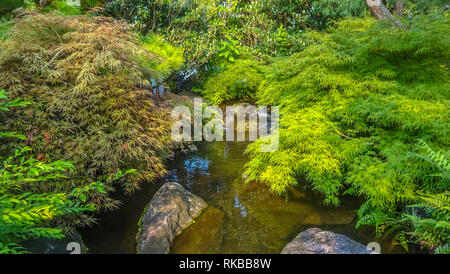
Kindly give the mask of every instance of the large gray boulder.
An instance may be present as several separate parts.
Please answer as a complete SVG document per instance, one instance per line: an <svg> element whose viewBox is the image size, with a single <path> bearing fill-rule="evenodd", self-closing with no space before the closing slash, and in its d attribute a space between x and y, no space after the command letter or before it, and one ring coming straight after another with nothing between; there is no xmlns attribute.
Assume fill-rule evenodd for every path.
<svg viewBox="0 0 450 274"><path fill-rule="evenodd" d="M180 184L171 182L163 185L153 197L143 215L139 224L139 231L137 237L137 253L142 254L163 254L168 253L173 239L178 234L184 229L193 223L195 217L197 217L207 206L206 202L183 188Z"/></svg>
<svg viewBox="0 0 450 274"><path fill-rule="evenodd" d="M346 236L328 231L324 231L318 228L311 228L302 232L283 248L281 254L371 254L374 252L367 249L367 247L351 239Z"/></svg>

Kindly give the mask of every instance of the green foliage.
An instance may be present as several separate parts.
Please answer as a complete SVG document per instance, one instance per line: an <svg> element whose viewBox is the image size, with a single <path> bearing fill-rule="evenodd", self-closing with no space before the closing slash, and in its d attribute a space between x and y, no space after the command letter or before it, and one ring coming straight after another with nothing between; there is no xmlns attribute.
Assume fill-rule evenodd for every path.
<svg viewBox="0 0 450 274"><path fill-rule="evenodd" d="M370 14L369 8L364 0L349 0L345 1L337 0L319 0L312 3L311 7L313 11L309 20L310 24L316 28L327 27L332 21L340 18L359 17L363 16L365 14Z"/></svg>
<svg viewBox="0 0 450 274"><path fill-rule="evenodd" d="M281 114L280 123L280 147L275 153L261 153L259 149L262 141L258 141L249 146L250 159L246 170L249 180L262 181L269 185L272 190L282 193L289 187L305 180L311 184L312 188L324 194L326 203L338 204L338 197L345 188L347 194L366 196L368 206L389 210L414 198L416 190L421 189L423 185L436 183L436 177L429 176L429 167L412 155L416 145L415 140L421 138L438 147L444 147L449 145L449 108L448 62L450 41L448 37L448 16L414 17L411 30L394 29L382 23L369 19L358 19L344 20L328 33L311 32L306 37L312 44L303 51L276 61L266 69L265 80L261 85L257 96L261 105L279 105Z"/></svg>
<svg viewBox="0 0 450 274"><path fill-rule="evenodd" d="M24 5L24 0L2 0L0 3L0 15L8 13L20 7L23 7Z"/></svg>
<svg viewBox="0 0 450 274"><path fill-rule="evenodd" d="M315 190L324 194L326 203L338 205L340 194L364 196L366 200L358 212L359 220L356 226L365 225L374 226L379 237L385 234L392 234L399 244L407 248L409 242L416 241L436 252L448 252L449 205L448 201L449 179L448 151L441 150L450 144L450 129L448 69L450 39L444 38L448 36L448 15L416 16L407 22L412 25L410 30L397 29L371 19L353 19L341 21L328 33L309 32L305 37L310 44L304 51L276 60L265 70L265 80L261 84L256 95L261 105L280 105L280 142L278 150L272 153L260 153L260 146L265 140L259 140L248 147L249 161L246 166L246 173L249 181L260 181L265 183L275 192L283 194L290 186L307 183ZM400 209L421 200L420 204L410 207L421 208L426 212L425 216L403 214ZM441 149L436 152L431 147Z"/></svg>
<svg viewBox="0 0 450 274"><path fill-rule="evenodd" d="M277 47L279 52L283 53L287 52L289 46L288 35L288 34L282 24L277 30L276 37L277 43Z"/></svg>
<svg viewBox="0 0 450 274"><path fill-rule="evenodd" d="M226 61L233 63L238 58L240 53L238 49L237 50L238 42L239 41L234 40L229 36L227 36L227 41L222 42L219 51L218 58L222 58Z"/></svg>
<svg viewBox="0 0 450 274"><path fill-rule="evenodd" d="M154 53L158 57L154 60L147 58L141 58L141 64L157 73L156 78L163 80L167 78L172 73L180 69L183 64L184 60L183 55L183 49L176 47L165 41L163 37L159 35L153 35L149 36L142 36L141 39L145 48L150 52Z"/></svg>
<svg viewBox="0 0 450 274"><path fill-rule="evenodd" d="M435 152L427 143L420 139L418 142L418 150L424 152L415 154L417 157L423 160L427 163L431 165L432 170L430 171L437 172L427 175L433 178L433 184L427 184L423 185L423 188L434 193L444 191L449 189L450 185L450 156L449 151L438 150L440 151Z"/></svg>
<svg viewBox="0 0 450 274"><path fill-rule="evenodd" d="M425 185L424 189L428 192L424 194L419 193L418 198L419 204L408 206L413 209L413 213L419 209L423 210L425 216L421 216L417 214L403 214L403 222L410 223L413 229L411 234L412 238L416 240L423 246L437 253L446 254L450 254L450 194L448 191L450 188L450 151L446 151L440 150L436 152L426 143L422 140L419 140L419 149L421 153L414 154L421 159L425 160L427 165L431 166L431 172L436 171L439 173L433 173L428 176L436 178L435 185Z"/></svg>
<svg viewBox="0 0 450 274"><path fill-rule="evenodd" d="M240 55L244 55L246 59L255 58L259 60L266 59L270 56L285 55L300 51L307 45L301 35L309 29L323 30L330 26L338 19L370 15L370 11L364 0L262 0L245 0L241 1L229 0L216 1L212 0L166 0L162 1L148 0L113 0L105 4L105 13L110 16L127 20L138 30L144 34L155 33L163 36L171 43L185 49L186 68L199 70L207 75L215 70L210 68L227 54L236 60L232 49L239 48ZM405 8L404 13L410 15L435 12L442 8L443 0L424 1L420 0L405 1ZM388 8L392 11L394 7L393 3L388 3ZM229 44L233 47L228 49Z"/></svg>
<svg viewBox="0 0 450 274"><path fill-rule="evenodd" d="M1 43L0 64L0 87L8 89L13 99L21 97L32 103L32 108L16 109L1 121L14 131L23 132L27 137L26 144L31 147L39 160L50 162L60 159L72 162L75 167L73 177L75 181L52 182L39 186L42 192L65 192L75 187L81 187L94 181L105 180L113 176L117 171L135 168L137 172L119 181L124 190L129 193L137 189L142 182L151 182L166 172L162 162L171 145L169 112L153 103L149 79L158 73L142 66L139 61L145 58L155 60L160 57L146 49L136 35L129 31L129 26L109 18L99 17L65 17L57 15L34 14L26 17L16 23L11 29L9 39ZM117 207L117 202L106 195L96 195L88 199L97 203L101 209Z"/></svg>
<svg viewBox="0 0 450 274"><path fill-rule="evenodd" d="M64 15L79 15L82 13L80 7L76 6L68 5L66 0L53 0L55 1L50 1L49 4L42 9L42 12L46 12L45 13L57 11Z"/></svg>
<svg viewBox="0 0 450 274"><path fill-rule="evenodd" d="M7 39L8 35L8 31L11 27L13 25L13 21L9 18L5 17L1 17L0 20L0 41L4 41Z"/></svg>
<svg viewBox="0 0 450 274"><path fill-rule="evenodd" d="M313 5L314 9L318 9L318 12L330 18L349 17L356 17L361 16L367 7L367 5L364 0L351 0L347 1L329 0L323 0L319 1L314 1Z"/></svg>
<svg viewBox="0 0 450 274"><path fill-rule="evenodd" d="M407 0L403 2L405 6L404 10L404 14L410 14L408 15L417 14L425 14L430 13L441 12L444 6L448 4L449 4L448 0ZM393 6L396 3L392 0L387 1Z"/></svg>
<svg viewBox="0 0 450 274"><path fill-rule="evenodd" d="M86 203L86 196L93 192L105 193L103 183L92 183L81 188L75 188L69 193L36 193L36 185L70 179L66 175L74 168L69 162L59 161L47 163L37 160L27 154L32 148L26 147L16 148L10 156L1 159L0 170L0 254L11 253L21 253L25 252L20 243L27 240L37 238L63 238L62 228L53 228L49 225L58 216L75 216L79 217L85 212L94 211L95 205L91 203ZM4 91L0 89L0 111L7 111L11 108L21 107L29 104L19 99L9 101ZM26 139L25 137L15 133L0 132L0 137Z"/></svg>
<svg viewBox="0 0 450 274"><path fill-rule="evenodd" d="M259 85L263 78L260 65L256 61L248 60L238 60L230 64L223 70L216 74L216 76L210 78L205 84L203 94L208 101L215 104L219 104L225 101L236 99L248 99L253 97L256 92Z"/></svg>
<svg viewBox="0 0 450 274"><path fill-rule="evenodd" d="M202 69L216 63L216 57L232 62L240 55L244 55L249 59L251 54L261 60L272 55L291 53L303 47L304 43L301 38L302 31L310 27L322 29L328 17L324 15L318 16L319 11L317 7L313 7L313 1L307 0L236 1L232 0L217 1L209 0L185 0L181 1L169 0L164 1L142 0L115 0L105 4L105 11L107 15L127 20L144 34L153 33L163 35L170 42L185 49L186 66L190 68ZM333 19L343 15L339 14L333 14ZM239 47L239 53L235 52Z"/></svg>
<svg viewBox="0 0 450 274"><path fill-rule="evenodd" d="M80 8L82 11L86 11L99 5L100 3L100 1L98 0L80 0Z"/></svg>
<svg viewBox="0 0 450 274"><path fill-rule="evenodd" d="M418 149L421 153L413 153L414 156L424 161L424 165L430 167L429 173L436 171L440 172L427 175L437 179L432 186L428 185L421 187L426 190L425 195L420 189L412 200L419 204L408 205L405 211L410 212L408 214L391 210L384 210L380 207L375 207L365 203L358 212L359 219L356 226L365 225L374 226L378 237L382 236L386 233L392 234L397 241L408 250L408 243L413 242L418 243L422 246L436 253L448 254L450 242L450 199L448 190L450 187L449 173L450 167L448 164L449 152L440 151L436 152L427 144L423 140L419 140L418 145Z"/></svg>
<svg viewBox="0 0 450 274"><path fill-rule="evenodd" d="M190 68L199 67L208 62L210 58L216 54L218 45L218 39L216 39L219 29L224 23L225 14L217 18L220 8L214 0L166 0L162 1L146 0L115 0L109 2L104 5L105 11L107 15L126 20L130 23L139 31L145 35L152 33L162 35L171 43L177 46L184 48L185 59L190 62L186 65Z"/></svg>
<svg viewBox="0 0 450 274"><path fill-rule="evenodd" d="M426 217L423 217L415 215L404 214L406 220L412 223L413 231L411 235L413 237L423 246L428 248L436 253L449 254L450 250L449 248L450 242L450 195L449 191L444 193L436 194L429 194L420 196L421 203L410 207L422 208L426 213Z"/></svg>

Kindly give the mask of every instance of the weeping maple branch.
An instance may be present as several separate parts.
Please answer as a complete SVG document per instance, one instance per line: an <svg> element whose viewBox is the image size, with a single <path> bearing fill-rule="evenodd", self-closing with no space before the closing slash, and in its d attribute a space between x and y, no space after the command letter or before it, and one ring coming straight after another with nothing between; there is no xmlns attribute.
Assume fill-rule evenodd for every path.
<svg viewBox="0 0 450 274"><path fill-rule="evenodd" d="M390 11L386 8L382 1L383 0L365 0L367 4L371 10L372 15L377 19L380 20L391 20L395 26L403 28L406 28L406 26L392 15Z"/></svg>

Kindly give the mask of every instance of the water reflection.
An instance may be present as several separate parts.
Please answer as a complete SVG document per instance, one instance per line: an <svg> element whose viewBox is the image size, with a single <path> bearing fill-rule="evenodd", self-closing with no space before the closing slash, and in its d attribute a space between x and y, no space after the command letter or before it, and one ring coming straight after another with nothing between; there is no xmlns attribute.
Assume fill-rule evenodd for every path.
<svg viewBox="0 0 450 274"><path fill-rule="evenodd" d="M269 192L267 187L259 183L245 184L242 179L242 172L246 159L242 155L248 143L242 142L213 142L198 145L198 151L190 155L176 155L175 159L168 164L168 173L164 180L155 184L144 184L142 190L130 196L125 196L116 191L114 198L120 199L123 203L119 210L106 212L98 216L100 219L99 224L81 231L86 244L92 253L135 253L137 225L143 211L163 182L173 181L181 183L190 191L206 200L210 206L206 210L194 223L175 239L171 253L279 253L284 246L300 232L310 227L318 227L347 235L353 239L364 244L375 240L371 231L354 230L355 211L359 208L359 201L344 199L339 208L323 206L321 197L299 189L291 189L286 196L281 197ZM398 252L401 248L389 250L390 245L382 243L382 253L391 252Z"/></svg>
<svg viewBox="0 0 450 274"><path fill-rule="evenodd" d="M193 157L193 158L185 160L184 163L184 167L185 171L189 174L193 174L200 175L198 174L205 175L209 175L209 160L207 159L202 158L198 157Z"/></svg>
<svg viewBox="0 0 450 274"><path fill-rule="evenodd" d="M235 207L240 209L241 210L240 214L243 218L247 217L247 211L245 207L246 206L241 205L239 201L239 198L237 197L234 198L235 203Z"/></svg>
<svg viewBox="0 0 450 274"><path fill-rule="evenodd" d="M327 207L322 204L322 197L296 189L291 189L288 194L282 197L269 192L267 187L259 183L245 184L242 178L243 167L246 161L243 153L248 143L242 142L212 142L201 145L195 154L184 156L173 164L170 168L178 171L176 177L171 175L169 179L180 183L190 191L206 200L211 207L195 221L196 222L175 239L171 253L279 253L284 246L301 231L310 227L319 227L345 234L362 243L373 241L372 234L365 234L355 230L354 225L355 212L359 207L359 202L351 199L344 199L340 207Z"/></svg>

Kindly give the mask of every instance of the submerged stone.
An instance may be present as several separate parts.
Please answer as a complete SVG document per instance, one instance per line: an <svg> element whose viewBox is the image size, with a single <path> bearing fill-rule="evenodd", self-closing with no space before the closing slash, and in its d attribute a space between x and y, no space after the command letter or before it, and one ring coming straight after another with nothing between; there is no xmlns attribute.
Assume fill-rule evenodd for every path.
<svg viewBox="0 0 450 274"><path fill-rule="evenodd" d="M184 229L193 223L194 219L207 207L206 201L196 196L185 189L179 183L170 182L164 184L153 197L148 206L139 224L139 231L137 237L137 253L144 254L161 254L168 253L173 239Z"/></svg>
<svg viewBox="0 0 450 274"><path fill-rule="evenodd" d="M303 220L303 224L308 225L342 225L351 224L354 220L356 216L356 212L353 210L348 210L346 211L343 210L339 211L316 212L312 212Z"/></svg>
<svg viewBox="0 0 450 274"><path fill-rule="evenodd" d="M171 253L176 254L203 254L214 253L215 250L218 244L222 242L220 230L222 228L224 220L224 213L220 210L213 206L209 206L195 221L196 222L186 229L174 240L174 244L171 250Z"/></svg>

